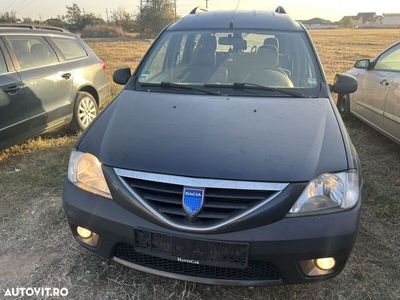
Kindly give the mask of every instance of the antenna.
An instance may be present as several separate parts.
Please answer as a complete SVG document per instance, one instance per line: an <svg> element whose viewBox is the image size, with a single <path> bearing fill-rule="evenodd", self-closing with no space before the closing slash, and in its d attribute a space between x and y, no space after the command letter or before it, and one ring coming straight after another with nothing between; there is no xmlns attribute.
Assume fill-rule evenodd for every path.
<svg viewBox="0 0 400 300"><path fill-rule="evenodd" d="M282 14L287 14L286 10L281 6L278 6L275 11L275 13Z"/></svg>
<svg viewBox="0 0 400 300"><path fill-rule="evenodd" d="M189 14L197 14L202 12L206 12L209 10L200 7L196 7L192 10L191 10Z"/></svg>
<svg viewBox="0 0 400 300"><path fill-rule="evenodd" d="M240 0L238 0L237 3L235 10L235 14L236 14L240 3Z"/></svg>
<svg viewBox="0 0 400 300"><path fill-rule="evenodd" d="M240 0L237 0L237 2L235 10L233 15L232 18L230 25L230 28L233 28L235 19L238 9L240 2Z"/></svg>

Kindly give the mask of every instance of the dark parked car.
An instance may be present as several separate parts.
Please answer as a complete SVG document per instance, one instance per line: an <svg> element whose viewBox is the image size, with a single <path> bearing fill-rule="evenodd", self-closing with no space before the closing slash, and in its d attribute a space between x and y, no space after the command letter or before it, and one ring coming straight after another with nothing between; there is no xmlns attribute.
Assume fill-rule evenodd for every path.
<svg viewBox="0 0 400 300"><path fill-rule="evenodd" d="M378 130L396 142L400 144L400 43L395 43L372 60L368 59L361 59L356 62L353 69L346 72L357 78L359 83L359 88L357 92L351 95L350 94L340 95L338 102L338 107L342 117L347 118L351 114Z"/></svg>
<svg viewBox="0 0 400 300"><path fill-rule="evenodd" d="M280 8L275 12L193 12L165 29L155 41L132 76L129 69L116 70L113 81L127 86L93 123L77 143L71 155L63 196L64 206L73 235L82 246L124 265L147 272L173 278L206 283L241 285L267 285L318 281L336 276L344 267L353 247L359 224L361 201L361 177L358 157L332 99L330 89L311 40L303 26L294 21ZM357 89L357 82L352 76L338 75L331 91L350 94Z"/></svg>
<svg viewBox="0 0 400 300"><path fill-rule="evenodd" d="M0 25L0 149L4 148L49 130L65 124L70 124L75 129L85 129L96 116L102 101L109 96L109 87L105 71L105 63L95 55L91 49L77 36L59 28L39 27L27 25Z"/></svg>

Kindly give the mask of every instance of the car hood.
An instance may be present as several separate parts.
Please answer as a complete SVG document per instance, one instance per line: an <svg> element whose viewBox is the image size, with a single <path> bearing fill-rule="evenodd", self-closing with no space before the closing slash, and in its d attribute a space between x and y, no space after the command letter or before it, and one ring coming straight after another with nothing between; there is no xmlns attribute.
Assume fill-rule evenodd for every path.
<svg viewBox="0 0 400 300"><path fill-rule="evenodd" d="M339 126L329 99L307 98L228 97L218 96L147 92L124 90L100 116L85 134L77 146L79 150L95 154L103 164L119 168L157 173L207 178L255 181L282 182L300 182L307 181L323 173L346 170L348 168L345 147Z"/></svg>

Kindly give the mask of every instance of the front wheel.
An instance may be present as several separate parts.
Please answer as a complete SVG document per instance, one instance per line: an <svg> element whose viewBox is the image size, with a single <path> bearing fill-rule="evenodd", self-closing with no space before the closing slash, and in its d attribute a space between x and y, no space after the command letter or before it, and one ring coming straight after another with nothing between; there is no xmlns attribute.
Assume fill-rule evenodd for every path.
<svg viewBox="0 0 400 300"><path fill-rule="evenodd" d="M343 120L347 120L350 119L351 115L350 108L350 97L348 94L344 95L339 94L338 96L337 107L341 116Z"/></svg>
<svg viewBox="0 0 400 300"><path fill-rule="evenodd" d="M92 95L86 92L79 92L76 99L74 109L73 119L71 125L72 129L76 131L82 131L88 127L91 122L95 119L98 113L98 106L96 101Z"/></svg>

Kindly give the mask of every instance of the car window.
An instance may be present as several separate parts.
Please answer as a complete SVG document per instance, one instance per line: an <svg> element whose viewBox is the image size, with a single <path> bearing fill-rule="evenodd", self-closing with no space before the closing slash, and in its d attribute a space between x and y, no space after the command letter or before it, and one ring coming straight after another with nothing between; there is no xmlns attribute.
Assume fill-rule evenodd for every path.
<svg viewBox="0 0 400 300"><path fill-rule="evenodd" d="M152 78L158 75L162 71L167 72L167 70L165 70L164 63L166 59L166 57L167 49L169 45L169 41L166 41L168 42L162 44L160 48L159 46L156 52L156 55L153 55L151 59L151 63L143 72L142 71L140 76L141 80L147 80L147 78Z"/></svg>
<svg viewBox="0 0 400 300"><path fill-rule="evenodd" d="M58 59L54 51L43 37L39 36L6 36L5 38L9 46L13 51L20 66L22 70L26 69L39 67L53 64L58 63Z"/></svg>
<svg viewBox="0 0 400 300"><path fill-rule="evenodd" d="M4 56L1 50L0 51L0 74L3 74L8 72L8 70L5 60Z"/></svg>
<svg viewBox="0 0 400 300"><path fill-rule="evenodd" d="M380 57L377 62L375 66L375 69L382 70L387 70L400 71L400 45L397 46L389 50Z"/></svg>
<svg viewBox="0 0 400 300"><path fill-rule="evenodd" d="M64 56L66 60L70 60L82 58L87 56L87 53L79 43L79 42L74 39L66 38L58 38L52 37L54 38L51 38L60 50Z"/></svg>
<svg viewBox="0 0 400 300"><path fill-rule="evenodd" d="M256 31L235 29L231 32L223 31L212 32L208 31L196 31L166 32L160 39L145 60L143 67L139 70L138 83L172 82L186 84L222 84L227 85L242 82L280 88L317 89L319 80L318 71L316 61L305 34L301 32L284 32Z"/></svg>

